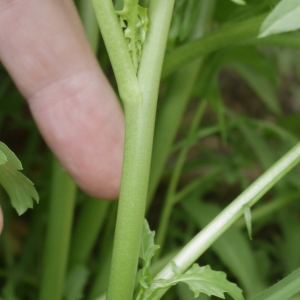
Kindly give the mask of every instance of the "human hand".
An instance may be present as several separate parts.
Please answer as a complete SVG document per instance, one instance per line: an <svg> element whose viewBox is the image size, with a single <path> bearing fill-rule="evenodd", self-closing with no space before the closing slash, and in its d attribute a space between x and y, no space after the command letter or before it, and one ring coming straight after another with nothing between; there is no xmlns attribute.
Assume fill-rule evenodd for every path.
<svg viewBox="0 0 300 300"><path fill-rule="evenodd" d="M92 196L107 199L117 198L119 192L124 136L124 117L117 99L100 69L96 60L89 46L72 0L35 0L0 0L0 59L18 87L27 100L34 118L45 140L64 167L82 189Z"/></svg>

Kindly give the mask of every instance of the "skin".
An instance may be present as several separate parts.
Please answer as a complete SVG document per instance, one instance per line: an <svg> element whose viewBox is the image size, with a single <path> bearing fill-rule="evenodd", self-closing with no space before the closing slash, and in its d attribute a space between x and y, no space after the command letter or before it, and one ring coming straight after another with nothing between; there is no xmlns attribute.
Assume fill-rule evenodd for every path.
<svg viewBox="0 0 300 300"><path fill-rule="evenodd" d="M28 103L34 119L43 137L63 166L81 188L88 194L95 197L105 199L113 199L118 197L120 187L120 183L124 137L124 116L116 97L101 70L90 48L80 21L72 0L35 0L0 0L0 59ZM1 214L0 219L0 228L2 228L3 219Z"/></svg>

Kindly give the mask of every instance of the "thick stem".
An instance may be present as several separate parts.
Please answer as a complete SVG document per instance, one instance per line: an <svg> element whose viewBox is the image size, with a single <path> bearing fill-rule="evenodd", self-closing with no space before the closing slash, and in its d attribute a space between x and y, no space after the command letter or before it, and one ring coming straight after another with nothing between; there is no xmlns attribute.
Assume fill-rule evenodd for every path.
<svg viewBox="0 0 300 300"><path fill-rule="evenodd" d="M107 49L117 82L120 96L124 104L131 102L135 102L137 105L142 103L142 97L139 85L134 68L122 30L118 20L111 0L92 0L92 2L101 32L104 41Z"/></svg>
<svg viewBox="0 0 300 300"><path fill-rule="evenodd" d="M72 222L75 199L76 191L76 186L69 176L62 168L58 162L54 159L51 196L49 203L48 229L46 239L44 255L44 265L41 283L41 288L39 296L39 300L45 300L62 299L62 294L65 274L67 265L67 261L71 231Z"/></svg>
<svg viewBox="0 0 300 300"><path fill-rule="evenodd" d="M119 203L116 227L110 277L107 298L109 300L125 299L131 300L132 298L139 251L139 246L145 207L144 195L147 190L147 178L145 178L146 171L143 167L147 167L147 158L144 154L142 141L144 140L141 135L140 126L142 122L141 117L141 106L132 105L131 107L125 107L126 123L125 145L123 163L122 182Z"/></svg>
<svg viewBox="0 0 300 300"><path fill-rule="evenodd" d="M123 162L122 180L115 236L111 270L107 299L112 300L132 300L139 252L139 247L144 215L147 193L154 126L156 107L161 71L174 0L161 1L157 0L152 0L149 9L149 27L138 74L138 87L136 87L136 80L132 76L132 64L130 71L122 70L123 61L120 53L124 53L124 43L119 45L111 38L120 38L120 30L116 28L116 17L112 16L112 8L111 1L99 0L93 0L100 26L112 63L117 78L119 90L125 105L126 127L124 157ZM124 58L127 63L128 52ZM142 98L138 95L141 90ZM130 74L131 79L125 75Z"/></svg>
<svg viewBox="0 0 300 300"><path fill-rule="evenodd" d="M202 58L194 62L188 63L179 69L173 76L169 85L170 89L167 93L167 97L163 100L159 110L156 122L153 149L151 168L149 183L148 200L148 208L150 204L160 179L173 142L179 127L184 111L189 100L200 70L202 66ZM199 4L199 14L195 28L191 35L191 39L195 39L203 36L206 31L214 10L215 4L215 0L202 0Z"/></svg>

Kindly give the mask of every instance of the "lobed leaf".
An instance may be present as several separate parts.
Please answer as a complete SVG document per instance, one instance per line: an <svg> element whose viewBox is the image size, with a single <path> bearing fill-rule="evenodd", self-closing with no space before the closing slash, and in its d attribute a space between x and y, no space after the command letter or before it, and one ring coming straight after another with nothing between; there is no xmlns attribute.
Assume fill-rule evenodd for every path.
<svg viewBox="0 0 300 300"><path fill-rule="evenodd" d="M172 269L174 273L174 277L171 279L165 280L156 280L153 284L155 290L164 289L174 285L180 282L186 283L193 292L195 297L198 297L201 292L210 296L215 296L220 298L225 299L224 293L228 293L233 299L238 300L244 300L241 289L238 288L236 284L229 282L226 278L226 274L222 272L217 271L213 271L210 266L200 267L199 265L195 264L187 271L183 274L181 273L179 269L173 261L172 263Z"/></svg>
<svg viewBox="0 0 300 300"><path fill-rule="evenodd" d="M272 11L265 20L261 26L259 36L260 38L275 34L296 30L300 28L300 20L299 16L300 12L300 0L282 0Z"/></svg>
<svg viewBox="0 0 300 300"><path fill-rule="evenodd" d="M140 253L139 255L142 261L142 268L139 270L138 277L139 282L143 288L148 288L152 281L152 276L150 272L150 267L151 261L156 251L159 247L159 246L154 244L154 240L155 232L150 230L147 220L144 220L144 224L141 242L140 247Z"/></svg>
<svg viewBox="0 0 300 300"><path fill-rule="evenodd" d="M19 172L19 170L22 170L22 165L16 156L4 143L0 142L0 160L1 163L6 158L6 162L1 164L0 165L0 182L1 184L8 194L11 200L12 205L16 210L19 215L23 214L28 208L33 208L33 198L38 204L39 198L38 194L33 184L26 176Z"/></svg>
<svg viewBox="0 0 300 300"><path fill-rule="evenodd" d="M147 12L148 9L137 5L137 11L136 15L132 12L130 7L126 6L126 2L122 11L118 11L116 12L119 18L120 25L123 29L124 35L132 61L135 71L137 72L139 63L142 55L142 47L144 43L146 37L146 33L148 29L148 21L149 23Z"/></svg>

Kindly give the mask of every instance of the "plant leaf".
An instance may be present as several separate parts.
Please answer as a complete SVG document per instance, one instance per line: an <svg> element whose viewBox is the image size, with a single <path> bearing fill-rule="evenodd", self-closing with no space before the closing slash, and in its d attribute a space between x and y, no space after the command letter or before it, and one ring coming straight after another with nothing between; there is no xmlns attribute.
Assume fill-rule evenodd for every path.
<svg viewBox="0 0 300 300"><path fill-rule="evenodd" d="M0 150L0 165L2 165L6 163L7 162L7 158L4 153Z"/></svg>
<svg viewBox="0 0 300 300"><path fill-rule="evenodd" d="M252 219L251 210L249 206L250 205L244 205L244 216L245 220L248 233L250 240L252 240Z"/></svg>
<svg viewBox="0 0 300 300"><path fill-rule="evenodd" d="M260 98L267 108L271 110L275 114L280 115L281 111L277 94L276 88L273 82L272 82L261 73L256 70L252 67L248 65L239 62L235 62L231 64L233 67L249 86Z"/></svg>
<svg viewBox="0 0 300 300"><path fill-rule="evenodd" d="M151 261L156 251L159 247L159 246L154 244L154 240L155 232L150 230L147 220L144 220L144 224L141 242L140 249L140 253L139 255L142 261L142 268L139 270L138 277L139 282L143 288L148 288L152 281L152 276L150 272L150 267Z"/></svg>
<svg viewBox="0 0 300 300"><path fill-rule="evenodd" d="M299 16L300 12L300 0L282 0L272 11L265 20L262 25L260 29L259 37L262 38L274 34L286 32L296 30L300 28L300 20Z"/></svg>
<svg viewBox="0 0 300 300"><path fill-rule="evenodd" d="M3 161L3 155L6 157L7 161L3 164L0 164L0 182L1 184L8 194L11 200L12 205L16 210L19 215L23 214L27 209L33 207L33 198L38 204L39 198L38 193L34 187L32 182L25 176L17 170L22 170L22 165L16 156L4 143L0 142L0 153Z"/></svg>
<svg viewBox="0 0 300 300"><path fill-rule="evenodd" d="M289 299L294 295L296 295L299 291L300 293L300 268L299 268L294 271L294 272L287 276L277 283L268 289L262 292L256 296L250 299L253 300L285 300Z"/></svg>
<svg viewBox="0 0 300 300"><path fill-rule="evenodd" d="M228 293L233 299L238 300L244 300L241 289L238 288L236 284L229 282L226 278L226 274L222 272L216 271L211 270L210 266L200 267L199 265L195 264L186 272L183 274L179 272L178 268L174 262L172 262L172 269L174 273L174 277L172 279L164 280L157 280L153 282L154 289L162 289L167 288L176 284L179 282L185 282L193 292L195 297L198 297L200 293L204 293L210 296L215 296L220 298L225 299L224 293Z"/></svg>
<svg viewBox="0 0 300 300"><path fill-rule="evenodd" d="M124 7L122 11L118 11L116 12L118 16L120 24L123 30L125 39L127 43L129 52L131 56L133 65L136 72L137 72L139 63L142 55L142 48L146 37L146 33L148 29L148 24L149 22L147 12L148 9L137 5L137 14L135 17L131 12L131 8L125 5L129 3L125 3L124 2Z"/></svg>

